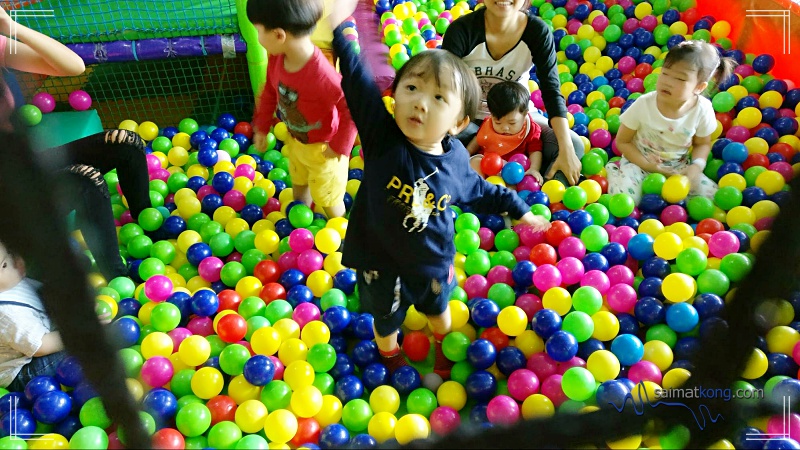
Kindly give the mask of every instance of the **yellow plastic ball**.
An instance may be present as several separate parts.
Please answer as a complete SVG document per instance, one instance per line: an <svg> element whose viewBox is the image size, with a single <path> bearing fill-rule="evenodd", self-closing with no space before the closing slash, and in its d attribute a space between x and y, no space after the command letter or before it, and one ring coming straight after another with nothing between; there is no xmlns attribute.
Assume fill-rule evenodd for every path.
<svg viewBox="0 0 800 450"><path fill-rule="evenodd" d="M713 38L717 39L724 38L728 36L731 31L731 24L724 20L719 20L713 24L710 31Z"/></svg>
<svg viewBox="0 0 800 450"><path fill-rule="evenodd" d="M615 315L608 311L603 311L601 310L591 316L594 326L594 330L592 334L592 337L601 341L609 341L616 337L619 332L620 326L619 321Z"/></svg>
<svg viewBox="0 0 800 450"><path fill-rule="evenodd" d="M314 417L322 428L332 424L337 423L341 420L343 407L341 401L335 395L323 395L322 406L319 412Z"/></svg>
<svg viewBox="0 0 800 450"><path fill-rule="evenodd" d="M265 433L268 439L273 442L286 443L290 441L297 433L298 425L297 417L290 411L283 409L279 409L270 413L266 419L264 427Z"/></svg>
<svg viewBox="0 0 800 450"><path fill-rule="evenodd" d="M299 325L295 321L290 318L285 318L277 320L275 324L273 324L273 328L278 332L282 340L285 341L289 339L299 339L301 334L301 330Z"/></svg>
<svg viewBox="0 0 800 450"><path fill-rule="evenodd" d="M501 186L506 187L507 187L505 182L501 176L495 175L494 176L490 176L486 178L486 181L492 184Z"/></svg>
<svg viewBox="0 0 800 450"><path fill-rule="evenodd" d="M210 342L202 336L198 335L192 335L183 340L179 346L178 355L182 362L190 366L198 366L207 361L211 352Z"/></svg>
<svg viewBox="0 0 800 450"><path fill-rule="evenodd" d="M646 2L642 2L635 7L634 13L636 17L640 20L652 13L653 9L652 5Z"/></svg>
<svg viewBox="0 0 800 450"><path fill-rule="evenodd" d="M556 180L551 180L546 182L545 182L541 189L545 194L547 194L551 204L561 202L563 198L566 188L560 181Z"/></svg>
<svg viewBox="0 0 800 450"><path fill-rule="evenodd" d="M325 271L334 276L341 270L346 268L342 263L342 256L343 256L341 252L333 252L325 257L323 263L323 267Z"/></svg>
<svg viewBox="0 0 800 450"><path fill-rule="evenodd" d="M268 413L266 406L259 400L247 400L237 407L235 414L235 423L244 433L256 433L263 429Z"/></svg>
<svg viewBox="0 0 800 450"><path fill-rule="evenodd" d="M232 378L228 386L228 395L239 405L240 405L249 400L259 400L261 390L261 386L255 386L251 384L245 379L244 375L239 375Z"/></svg>
<svg viewBox="0 0 800 450"><path fill-rule="evenodd" d="M794 347L797 342L800 341L800 332L788 326L775 326L767 333L766 338L769 352L774 353L781 353L791 355Z"/></svg>
<svg viewBox="0 0 800 450"><path fill-rule="evenodd" d="M555 415L555 406L549 398L542 394L534 394L527 397L523 402L521 409L522 417L526 420L530 420L540 418L548 418Z"/></svg>
<svg viewBox="0 0 800 450"><path fill-rule="evenodd" d="M637 232L646 234L654 238L656 238L665 231L665 227L659 220L655 219L647 219L641 223Z"/></svg>
<svg viewBox="0 0 800 450"><path fill-rule="evenodd" d="M243 297L241 298L253 297L257 297L261 291L263 287L261 281L257 278L253 276L245 276L237 282L235 287L235 291Z"/></svg>
<svg viewBox="0 0 800 450"><path fill-rule="evenodd" d="M519 307L512 305L506 307L501 310L497 318L497 324L501 331L508 336L517 336L524 332L528 324L527 314ZM570 299L570 308L571 306L571 297Z"/></svg>
<svg viewBox="0 0 800 450"><path fill-rule="evenodd" d="M695 279L688 275L680 273L671 273L665 277L662 283L662 291L667 300L676 303L681 302L685 302L693 298L697 290L697 287Z"/></svg>
<svg viewBox="0 0 800 450"><path fill-rule="evenodd" d="M415 440L426 439L430 436L430 424L425 416L418 414L406 414L398 419L395 429L395 435L397 442L401 445L406 445Z"/></svg>
<svg viewBox="0 0 800 450"><path fill-rule="evenodd" d="M273 131L274 136L280 141L285 142L290 136L287 126L284 122L279 122L274 126Z"/></svg>
<svg viewBox="0 0 800 450"><path fill-rule="evenodd" d="M666 227L665 231L672 233L678 236L682 241L690 237L694 237L694 231L690 225L684 222L676 222L667 227Z"/></svg>
<svg viewBox="0 0 800 450"><path fill-rule="evenodd" d="M48 450L69 449L69 441L63 435L55 433L48 433L28 440L27 445L27 450Z"/></svg>
<svg viewBox="0 0 800 450"><path fill-rule="evenodd" d="M586 192L587 196L587 204L589 204L597 202L602 194L602 189L600 185L596 180L588 179L581 182L578 187L582 188Z"/></svg>
<svg viewBox="0 0 800 450"><path fill-rule="evenodd" d="M403 324L410 330L415 331L421 330L425 328L428 323L428 318L423 314L418 312L414 306L412 305L408 310Z"/></svg>
<svg viewBox="0 0 800 450"><path fill-rule="evenodd" d="M774 202L770 200L761 200L753 205L752 210L756 220L766 217L776 217L780 211L780 207Z"/></svg>
<svg viewBox="0 0 800 450"><path fill-rule="evenodd" d="M331 228L326 227L318 231L315 237L315 245L318 250L323 253L328 254L332 253L338 250L341 245L342 240L341 237L337 231Z"/></svg>
<svg viewBox="0 0 800 450"><path fill-rule="evenodd" d="M755 348L753 351L741 376L746 379L751 379L749 380L757 379L764 375L767 371L768 367L768 361L767 357L762 350Z"/></svg>
<svg viewBox="0 0 800 450"><path fill-rule="evenodd" d="M120 129L127 130L133 132L137 132L138 128L138 123L132 120L128 119L121 121L117 128Z"/></svg>
<svg viewBox="0 0 800 450"><path fill-rule="evenodd" d="M394 387L387 385L381 385L374 389L369 397L369 403L374 413L385 412L392 414L394 414L398 411L400 404L400 395Z"/></svg>
<svg viewBox="0 0 800 450"><path fill-rule="evenodd" d="M272 230L265 230L256 234L254 241L255 248L266 254L272 254L278 250L280 243L280 238L276 232Z"/></svg>
<svg viewBox="0 0 800 450"><path fill-rule="evenodd" d="M380 412L376 412L374 416L369 420L367 432L380 444L395 438L395 429L397 422L396 416L389 412L384 411Z"/></svg>
<svg viewBox="0 0 800 450"><path fill-rule="evenodd" d="M542 298L542 303L543 307L556 311L559 315L564 316L569 312L572 306L572 301L570 293L565 289L561 287L553 287L546 291Z"/></svg>
<svg viewBox="0 0 800 450"><path fill-rule="evenodd" d="M310 418L319 413L322 407L323 396L317 387L311 385L307 385L294 390L290 402L292 410L298 417L306 418Z"/></svg>
<svg viewBox="0 0 800 450"><path fill-rule="evenodd" d="M279 349L282 342L282 338L278 332L274 327L264 327L256 330L252 335L250 341L252 349L256 354L270 356L275 354Z"/></svg>
<svg viewBox="0 0 800 450"><path fill-rule="evenodd" d="M670 232L665 232L658 235L654 240L653 249L658 257L668 260L672 260L676 258L679 253L683 250L682 239L677 234Z"/></svg>
<svg viewBox="0 0 800 450"><path fill-rule="evenodd" d="M670 389L682 386L686 381L690 378L691 374L687 369L679 368L675 368L670 370L665 373L662 379L662 387L665 389Z"/></svg>
<svg viewBox="0 0 800 450"><path fill-rule="evenodd" d="M782 190L785 184L785 180L781 174L771 170L767 170L758 175L756 179L755 185L763 190L767 195L771 195Z"/></svg>
<svg viewBox="0 0 800 450"><path fill-rule="evenodd" d="M665 343L663 341L653 340L654 341L649 341L644 344L644 353L643 360L649 361L655 364L662 372L668 369L672 364L674 357L672 349Z"/></svg>
<svg viewBox="0 0 800 450"><path fill-rule="evenodd" d="M183 132L179 132L173 136L172 141L173 147L177 146L182 147L185 149L191 149L190 135Z"/></svg>
<svg viewBox="0 0 800 450"><path fill-rule="evenodd" d="M439 388L437 392L437 400L439 405L451 407L457 411L461 411L464 407L466 405L467 397L466 391L463 385L455 381L445 381Z"/></svg>
<svg viewBox="0 0 800 450"><path fill-rule="evenodd" d="M612 450L618 450L633 449L640 448L642 441L642 435L633 435L618 440L612 441L606 441L607 446Z"/></svg>
<svg viewBox="0 0 800 450"><path fill-rule="evenodd" d="M738 224L742 223L746 223L752 225L756 222L757 216L752 209L745 206L736 206L727 212L726 220L729 227L732 227Z"/></svg>
<svg viewBox="0 0 800 450"><path fill-rule="evenodd" d="M681 175L671 175L665 182L662 188L662 195L664 199L671 203L677 203L683 200L688 196L690 189L690 183L688 177Z"/></svg>
<svg viewBox="0 0 800 450"><path fill-rule="evenodd" d="M452 328L459 328L465 325L469 320L470 312L466 304L458 300L449 300L449 307L451 318Z"/></svg>
<svg viewBox="0 0 800 450"><path fill-rule="evenodd" d="M146 141L151 141L158 137L159 130L157 125L151 121L143 121L138 127L138 131L139 135ZM133 131L137 131L137 130L130 130Z"/></svg>
<svg viewBox="0 0 800 450"><path fill-rule="evenodd" d="M219 394L222 390L224 383L224 378L220 371L212 367L202 367L193 375L190 383L192 391L196 396L202 399L209 399Z"/></svg>
<svg viewBox="0 0 800 450"><path fill-rule="evenodd" d="M282 343L278 351L278 356L281 361L286 366L296 361L305 361L308 352L308 348L302 340L294 338L290 338L282 342Z"/></svg>
<svg viewBox="0 0 800 450"><path fill-rule="evenodd" d="M592 353L589 357L586 363L586 367L592 374L597 382L603 382L615 379L619 374L621 365L617 357L611 351L605 350L599 350Z"/></svg>
<svg viewBox="0 0 800 450"><path fill-rule="evenodd" d="M331 334L328 326L323 321L315 320L306 324L301 331L301 340L310 348L317 344L327 344L330 340Z"/></svg>
<svg viewBox="0 0 800 450"><path fill-rule="evenodd" d="M784 99L780 92L774 91L767 91L760 95L759 100L759 104L760 108L772 107L773 108L780 109Z"/></svg>
<svg viewBox="0 0 800 450"><path fill-rule="evenodd" d="M544 351L544 341L532 330L525 330L514 339L514 346L520 349L527 358L536 353Z"/></svg>
<svg viewBox="0 0 800 450"><path fill-rule="evenodd" d="M143 340L141 344L141 352L144 359L149 359L153 357L160 356L167 358L172 354L174 345L170 336L162 332L154 332L147 335Z"/></svg>
<svg viewBox="0 0 800 450"><path fill-rule="evenodd" d="M757 253L763 243L767 238L770 234L770 230L763 230L754 234L751 238L750 246L753 253Z"/></svg>
<svg viewBox="0 0 800 450"><path fill-rule="evenodd" d="M725 175L719 180L718 184L720 188L730 186L735 187L737 190L742 191L748 186L745 179L742 175L735 173L730 173Z"/></svg>

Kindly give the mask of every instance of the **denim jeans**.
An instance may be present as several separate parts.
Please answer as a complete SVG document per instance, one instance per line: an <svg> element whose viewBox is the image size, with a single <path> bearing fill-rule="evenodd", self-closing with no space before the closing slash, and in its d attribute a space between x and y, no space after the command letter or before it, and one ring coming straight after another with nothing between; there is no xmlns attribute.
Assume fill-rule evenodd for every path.
<svg viewBox="0 0 800 450"><path fill-rule="evenodd" d="M64 350L41 357L33 357L32 361L22 367L12 383L6 388L10 391L23 391L28 382L38 376L54 376L59 363L67 356Z"/></svg>

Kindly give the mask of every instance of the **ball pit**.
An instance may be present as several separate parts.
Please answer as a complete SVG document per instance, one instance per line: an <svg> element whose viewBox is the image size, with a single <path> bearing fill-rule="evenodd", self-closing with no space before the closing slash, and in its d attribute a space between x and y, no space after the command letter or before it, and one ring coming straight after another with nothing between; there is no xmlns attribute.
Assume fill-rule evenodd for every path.
<svg viewBox="0 0 800 450"><path fill-rule="evenodd" d="M786 197L787 184L798 170L797 108L800 92L790 81L771 78L771 55L742 55L735 75L722 83L711 99L718 123L705 173L722 187L713 199L691 198L686 177L648 176L639 206L627 194L608 195L603 165L617 155L613 140L622 110L641 93L652 91L667 50L686 38L714 41L732 57L729 22L703 17L683 2L586 2L533 0L531 10L553 27L564 96L570 111L570 126L589 144L581 165L587 180L569 188L554 180L541 185L524 176L525 160L505 164L488 154L481 162L482 172L516 189L536 213L553 221L546 234L520 227L505 228L498 216L473 214L466 206L454 207L457 287L450 302L454 331L445 337L444 354L456 363L449 381L428 377L432 362L430 329L423 314L408 313L402 346L413 366L390 375L378 361L369 316L360 311L354 271L341 265L341 246L346 237L347 219L326 220L320 209L293 203L283 144L288 132L281 123L268 135L266 153L250 148L247 124L226 113L212 127L183 119L172 136L152 122L125 121L120 127L138 132L147 142L152 197L160 200L133 222L118 191L111 189L122 252L131 266L131 277L109 280L98 300L116 317L113 328L127 347L120 351L132 390L142 402L155 446L167 448L271 448L351 445L365 448L394 439L399 443L455 432L459 425L504 426L522 420L620 403L633 385L677 387L692 373L688 359L698 351L696 337L723 322L729 293L750 271L754 255ZM26 407L16 410L15 425L22 435L33 433L39 424L52 424L53 448L120 448L125 437L113 428L73 358L60 363L56 379L30 382ZM415 53L439 46L449 23L475 7L469 2L412 2L377 0L375 7L392 66L398 68ZM764 345L756 348L740 378L775 392L795 392L796 386L779 377L796 377L800 338L792 325L797 298L775 302L776 317L763 325ZM675 435L652 435L606 443L611 449L674 443ZM22 115L31 126L52 109L53 99L40 92ZM351 204L363 164L358 149L353 153L346 203ZM79 110L91 107L91 98L82 90L70 94L70 105ZM781 423L777 415L752 429L757 433L775 432ZM21 399L6 392L0 403ZM744 442L733 435L722 446ZM534 91L532 101L542 108L541 96Z"/></svg>

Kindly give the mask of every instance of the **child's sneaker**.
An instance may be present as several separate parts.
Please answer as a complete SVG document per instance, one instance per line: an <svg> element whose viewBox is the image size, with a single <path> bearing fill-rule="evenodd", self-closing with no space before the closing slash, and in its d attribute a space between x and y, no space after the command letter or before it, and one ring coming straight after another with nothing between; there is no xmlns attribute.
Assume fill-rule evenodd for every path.
<svg viewBox="0 0 800 450"><path fill-rule="evenodd" d="M390 374L390 375L400 368L409 365L407 361L401 351L399 345L395 350L388 353L380 352L381 361L387 368Z"/></svg>
<svg viewBox="0 0 800 450"><path fill-rule="evenodd" d="M448 359L445 355L442 348L442 341L444 336L435 335L435 359L433 372L440 376L444 380L450 380L451 370L454 365L454 362Z"/></svg>

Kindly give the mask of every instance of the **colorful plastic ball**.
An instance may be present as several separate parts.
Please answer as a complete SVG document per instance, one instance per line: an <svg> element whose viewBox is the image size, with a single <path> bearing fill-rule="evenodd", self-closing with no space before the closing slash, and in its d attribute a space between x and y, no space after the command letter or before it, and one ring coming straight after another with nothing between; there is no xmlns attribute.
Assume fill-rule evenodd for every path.
<svg viewBox="0 0 800 450"><path fill-rule="evenodd" d="M296 416L287 410L283 409L279 409L269 413L265 421L264 426L265 433L268 439L273 442L285 443L290 441L297 432L298 424Z"/></svg>
<svg viewBox="0 0 800 450"><path fill-rule="evenodd" d="M694 307L687 303L678 303L673 305L672 305L667 309L666 320L667 324L674 330L677 332L687 332L694 328L699 321L699 317Z"/></svg>
<svg viewBox="0 0 800 450"><path fill-rule="evenodd" d="M504 395L498 395L488 402L486 411L487 417L490 423L498 425L508 426L517 422L520 417L520 408L516 401L511 397Z"/></svg>
<svg viewBox="0 0 800 450"><path fill-rule="evenodd" d="M682 175L672 175L664 183L661 194L664 199L671 203L677 203L683 200L689 195L690 185L688 178Z"/></svg>
<svg viewBox="0 0 800 450"><path fill-rule="evenodd" d="M87 110L91 107L92 103L92 99L90 95L85 91L81 90L75 90L70 93L68 99L70 106L77 111L83 111Z"/></svg>
<svg viewBox="0 0 800 450"><path fill-rule="evenodd" d="M565 331L559 330L552 334L547 340L545 347L548 355L554 360L560 362L565 362L570 360L577 354L578 348L578 343L576 339L572 334Z"/></svg>
<svg viewBox="0 0 800 450"><path fill-rule="evenodd" d="M520 182L525 174L525 170L521 164L514 162L509 162L503 166L501 171L501 175L503 179L507 184L511 185L515 185Z"/></svg>
<svg viewBox="0 0 800 450"><path fill-rule="evenodd" d="M738 252L740 247L740 243L736 235L728 231L718 231L712 235L708 242L709 252L716 257L721 258L728 254Z"/></svg>
<svg viewBox="0 0 800 450"><path fill-rule="evenodd" d="M644 347L640 339L634 335L626 334L621 334L612 341L611 347L611 351L619 360L620 364L627 366L633 365L641 360L644 354Z"/></svg>

